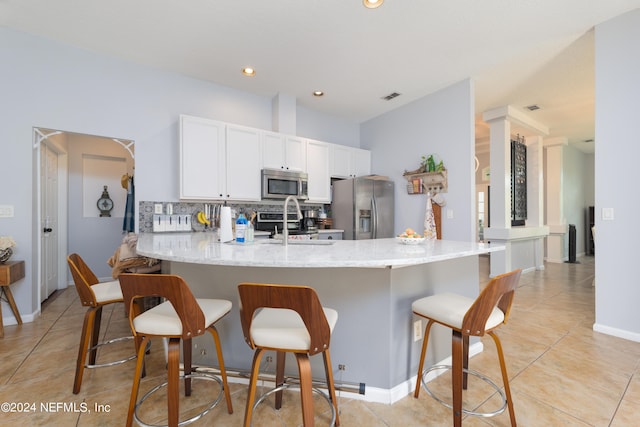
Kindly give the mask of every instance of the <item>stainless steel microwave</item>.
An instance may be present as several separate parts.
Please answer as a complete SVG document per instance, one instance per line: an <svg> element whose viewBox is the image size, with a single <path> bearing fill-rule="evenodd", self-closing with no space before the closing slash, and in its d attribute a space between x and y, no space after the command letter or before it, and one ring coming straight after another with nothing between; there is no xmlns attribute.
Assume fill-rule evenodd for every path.
<svg viewBox="0 0 640 427"><path fill-rule="evenodd" d="M298 199L303 200L308 200L308 175L302 172L286 171L275 169L262 169L262 199L284 199L289 196L294 196Z"/></svg>

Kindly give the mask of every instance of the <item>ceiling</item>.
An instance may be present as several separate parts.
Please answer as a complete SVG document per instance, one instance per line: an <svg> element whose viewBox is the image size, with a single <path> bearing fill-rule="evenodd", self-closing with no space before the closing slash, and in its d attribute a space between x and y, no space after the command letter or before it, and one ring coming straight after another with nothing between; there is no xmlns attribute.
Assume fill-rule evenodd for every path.
<svg viewBox="0 0 640 427"><path fill-rule="evenodd" d="M640 0L388 0L378 9L365 9L361 0L134 0L0 0L0 25L28 33L37 34L70 45L235 88L269 98L279 93L295 97L298 105L360 123L470 77L475 81L478 142L485 140L489 129L480 121L483 111L508 104L522 110L532 119L549 127L551 137L566 137L571 144L586 152L594 152L594 143L583 142L594 138L594 25L639 7ZM253 77L244 77L240 70L251 65L258 73ZM381 99L395 91L401 95L389 101ZM314 89L326 92L320 99L312 95ZM535 104L541 109L531 112L523 108Z"/></svg>

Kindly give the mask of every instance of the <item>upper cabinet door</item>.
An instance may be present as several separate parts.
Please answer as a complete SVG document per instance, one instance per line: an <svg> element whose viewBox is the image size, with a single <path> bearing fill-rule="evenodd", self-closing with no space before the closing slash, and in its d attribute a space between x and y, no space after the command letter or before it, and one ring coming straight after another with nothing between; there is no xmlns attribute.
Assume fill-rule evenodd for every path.
<svg viewBox="0 0 640 427"><path fill-rule="evenodd" d="M257 201L261 200L261 132L256 129L233 125L227 125L226 132L226 161L227 165L226 172L226 198L236 200L240 200Z"/></svg>
<svg viewBox="0 0 640 427"><path fill-rule="evenodd" d="M371 173L371 151L357 148L352 148L352 172L355 177L370 175Z"/></svg>
<svg viewBox="0 0 640 427"><path fill-rule="evenodd" d="M307 149L306 141L302 138L287 136L285 138L285 167L289 170L301 172L306 172L307 166L306 147Z"/></svg>
<svg viewBox="0 0 640 427"><path fill-rule="evenodd" d="M319 141L307 140L307 163L308 185L308 194L310 202L331 203L329 161L330 156L329 149L329 144Z"/></svg>
<svg viewBox="0 0 640 427"><path fill-rule="evenodd" d="M341 178L347 178L351 177L351 148L346 146L342 146L334 144L331 144L331 176Z"/></svg>
<svg viewBox="0 0 640 427"><path fill-rule="evenodd" d="M263 151L262 149L263 163L261 167L271 169L284 169L286 160L285 159L285 136L277 133L264 131L262 134L262 143Z"/></svg>
<svg viewBox="0 0 640 427"><path fill-rule="evenodd" d="M223 196L225 184L225 123L190 116L180 115L180 199L216 199Z"/></svg>
<svg viewBox="0 0 640 427"><path fill-rule="evenodd" d="M371 156L370 151L352 147L331 144L331 176L339 178L349 178L366 175L370 175L370 168Z"/></svg>
<svg viewBox="0 0 640 427"><path fill-rule="evenodd" d="M305 139L272 132L262 132L263 150L263 168L277 169L304 172L306 169L306 144Z"/></svg>

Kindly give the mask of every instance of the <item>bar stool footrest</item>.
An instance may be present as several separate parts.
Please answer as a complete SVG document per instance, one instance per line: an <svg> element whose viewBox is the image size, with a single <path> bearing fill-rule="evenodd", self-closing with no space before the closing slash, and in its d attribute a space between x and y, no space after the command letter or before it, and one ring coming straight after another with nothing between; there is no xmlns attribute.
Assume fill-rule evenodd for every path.
<svg viewBox="0 0 640 427"><path fill-rule="evenodd" d="M274 388L262 394L256 401L253 406L254 413L258 405L262 403L267 397L276 392L290 388L298 388L299 390L299 385L295 383L285 383L280 386ZM311 390L325 399L329 405L331 409L332 416L331 421L329 425L334 427L336 419L336 411L334 406L329 396L321 390L315 387ZM253 420L252 418L250 426L253 426Z"/></svg>
<svg viewBox="0 0 640 427"><path fill-rule="evenodd" d="M463 371L480 379L495 389L499 394L502 400L502 406L495 411L487 412L477 412L463 408L462 411L466 415L482 417L492 417L500 414L504 412L507 406L507 401L505 393L503 392L501 388L485 375L477 371L465 368L464 367ZM444 406L450 409L453 409L453 405L444 400L431 391L427 385L426 379L428 374L433 371L440 370L452 370L452 365L435 365L423 371L422 380L422 385L427 393L434 399Z"/></svg>
<svg viewBox="0 0 640 427"><path fill-rule="evenodd" d="M134 354L132 356L114 361L97 364L85 364L84 367L88 369L92 369L119 365L135 359L138 357ZM116 338L103 342L99 343L94 346L89 348L87 352L88 353L99 348L100 347L111 344L124 341L131 340L133 339L133 336L129 336L123 337ZM147 345L146 351L148 351L150 347L150 340Z"/></svg>
<svg viewBox="0 0 640 427"><path fill-rule="evenodd" d="M224 388L222 380L216 376L209 374L197 372L186 375L180 375L179 379L182 380L186 378L197 379L202 379L217 382L220 386L220 390L215 400L202 411L190 418L178 423L179 427L189 424L196 421L201 418L213 409L222 399ZM168 386L168 381L166 381L156 386L146 393L136 404L134 411L134 419L140 426L147 427L166 427L166 425L148 424L141 420L138 415L138 409L143 403L143 402L153 394L162 388Z"/></svg>

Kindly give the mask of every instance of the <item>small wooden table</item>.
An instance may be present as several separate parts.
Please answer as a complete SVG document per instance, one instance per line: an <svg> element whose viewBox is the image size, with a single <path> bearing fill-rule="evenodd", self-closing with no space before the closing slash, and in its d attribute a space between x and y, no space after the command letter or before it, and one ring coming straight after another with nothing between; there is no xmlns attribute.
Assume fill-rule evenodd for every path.
<svg viewBox="0 0 640 427"><path fill-rule="evenodd" d="M24 261L11 261L4 264L0 264L0 297L4 294L10 307L12 310L18 324L22 324L22 320L10 288L10 284L22 279L25 277L25 265ZM0 305L0 338L4 336L4 330L2 316L1 303Z"/></svg>

